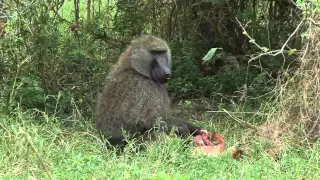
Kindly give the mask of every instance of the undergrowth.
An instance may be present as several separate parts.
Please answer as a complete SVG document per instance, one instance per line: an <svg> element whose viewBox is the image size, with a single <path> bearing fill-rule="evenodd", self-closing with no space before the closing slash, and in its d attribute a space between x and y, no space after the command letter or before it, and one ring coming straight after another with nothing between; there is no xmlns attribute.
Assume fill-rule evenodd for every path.
<svg viewBox="0 0 320 180"><path fill-rule="evenodd" d="M0 146L1 161L0 166L0 179L47 179L51 177L55 179L295 179L299 178L316 179L320 178L320 144L314 149L301 150L296 148L286 147L284 152L277 159L273 159L265 151L269 144L251 136L250 147L241 161L234 160L227 154L217 157L205 157L193 155L190 147L184 145L183 141L173 136L164 136L158 141L147 144L147 150L135 152L134 146L128 146L124 154L117 156L115 151L103 147L92 124L82 120L74 121L68 126L62 125L60 120L53 117L45 117L46 121L40 123L35 115L17 110L16 115L10 116L0 115L1 122L0 135L1 135ZM222 123L215 126L206 127L210 130L216 129L226 136L228 148L237 140L241 140L244 131L233 129L228 129L228 121L226 125Z"/></svg>
<svg viewBox="0 0 320 180"><path fill-rule="evenodd" d="M268 115L267 120L260 128L260 136L270 140L274 149L277 149L278 153L282 151L284 146L286 145L285 140L290 141L290 144L307 147L312 146L314 142L318 141L320 136L319 103L320 81L319 77L320 57L320 53L319 49L320 45L320 27L315 23L320 21L320 17L318 13L315 13L312 20L308 19L301 21L301 24L305 24L307 28L306 32L307 36L305 44L300 52L300 56L296 61L300 64L299 68L295 71L293 76L284 83L278 86L278 92L275 104L275 108L272 109Z"/></svg>

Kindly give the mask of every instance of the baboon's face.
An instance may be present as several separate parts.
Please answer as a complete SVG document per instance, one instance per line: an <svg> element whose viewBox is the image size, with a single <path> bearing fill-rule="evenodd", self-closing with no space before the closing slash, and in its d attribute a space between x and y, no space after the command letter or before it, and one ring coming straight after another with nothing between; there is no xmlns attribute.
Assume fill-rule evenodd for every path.
<svg viewBox="0 0 320 180"><path fill-rule="evenodd" d="M169 65L169 55L167 51L151 51L152 58L151 69L151 78L156 82L163 84L167 82L170 77L171 73L171 71Z"/></svg>
<svg viewBox="0 0 320 180"><path fill-rule="evenodd" d="M163 84L167 82L170 76L171 72L171 53L170 49L165 41L159 38L152 36L148 35L144 35L132 41L131 46L131 52L130 61L132 68L140 74L151 79L157 83Z"/></svg>

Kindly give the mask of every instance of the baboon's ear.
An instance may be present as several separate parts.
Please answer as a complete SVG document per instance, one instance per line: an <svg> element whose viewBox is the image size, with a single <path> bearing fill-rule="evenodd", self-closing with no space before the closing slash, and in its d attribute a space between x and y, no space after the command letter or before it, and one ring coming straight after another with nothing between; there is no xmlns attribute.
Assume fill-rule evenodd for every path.
<svg viewBox="0 0 320 180"><path fill-rule="evenodd" d="M140 74L149 78L151 78L151 74L150 76L151 70L152 57L151 55L146 49L142 49L138 48L136 49L131 49L131 53L130 62L132 66L132 68L136 70Z"/></svg>

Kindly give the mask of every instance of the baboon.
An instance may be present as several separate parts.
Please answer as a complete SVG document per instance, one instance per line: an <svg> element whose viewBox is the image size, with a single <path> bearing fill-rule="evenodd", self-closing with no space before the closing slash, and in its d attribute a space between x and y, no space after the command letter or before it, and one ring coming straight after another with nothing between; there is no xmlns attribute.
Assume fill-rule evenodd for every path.
<svg viewBox="0 0 320 180"><path fill-rule="evenodd" d="M197 135L203 129L173 116L170 107L170 101L165 85L171 74L171 53L167 43L163 39L150 35L142 35L131 41L130 45L121 55L118 61L114 66L107 78L105 86L98 99L96 110L96 127L103 135L107 137L110 144L114 146L119 146L123 147L126 143L122 134L123 130L131 134L142 135L155 127L162 129L167 133L174 128L177 135L183 138L193 135ZM158 123L158 118L162 119L162 123Z"/></svg>

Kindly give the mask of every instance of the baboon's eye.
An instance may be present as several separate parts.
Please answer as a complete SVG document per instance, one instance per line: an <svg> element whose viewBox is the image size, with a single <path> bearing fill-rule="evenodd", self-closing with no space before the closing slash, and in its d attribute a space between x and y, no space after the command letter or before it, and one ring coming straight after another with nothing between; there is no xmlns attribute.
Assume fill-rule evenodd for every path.
<svg viewBox="0 0 320 180"><path fill-rule="evenodd" d="M151 54L155 55L159 55L164 54L168 51L162 51L154 50L156 51L151 51L150 50Z"/></svg>
<svg viewBox="0 0 320 180"><path fill-rule="evenodd" d="M168 63L168 55L166 50L161 50L163 51L157 50L153 50L155 51L150 51L150 52L152 55L154 59L154 61L158 61L158 63L161 61Z"/></svg>

